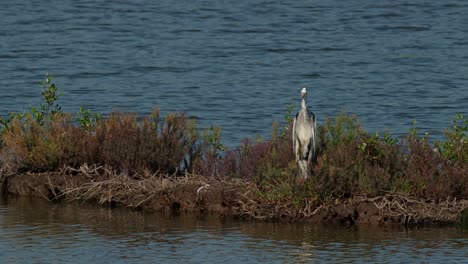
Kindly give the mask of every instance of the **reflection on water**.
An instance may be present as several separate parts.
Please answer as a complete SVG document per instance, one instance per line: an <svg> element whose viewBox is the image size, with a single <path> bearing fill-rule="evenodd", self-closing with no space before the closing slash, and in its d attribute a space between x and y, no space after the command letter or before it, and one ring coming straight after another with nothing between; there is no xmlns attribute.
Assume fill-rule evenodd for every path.
<svg viewBox="0 0 468 264"><path fill-rule="evenodd" d="M300 224L262 223L256 222L227 220L212 216L181 215L177 217L155 213L144 213L126 209L112 209L76 203L63 203L53 204L42 200L23 198L11 198L0 203L0 258L3 263L62 263L66 262L81 263L112 263L135 262L141 263L182 262L201 262L214 263L222 261L229 263L255 263L260 262L283 263L302 263L322 261L337 262L440 262L444 261L461 262L468 258L468 231L457 227L432 228L383 228L366 226L352 227L337 227Z"/></svg>

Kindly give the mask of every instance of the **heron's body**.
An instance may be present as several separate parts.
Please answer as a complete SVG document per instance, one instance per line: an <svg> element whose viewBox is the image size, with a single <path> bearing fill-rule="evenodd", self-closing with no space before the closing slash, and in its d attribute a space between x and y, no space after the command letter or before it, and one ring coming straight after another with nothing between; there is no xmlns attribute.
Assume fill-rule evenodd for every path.
<svg viewBox="0 0 468 264"><path fill-rule="evenodd" d="M304 87L301 92L302 96L301 110L297 114L293 122L293 148L295 155L295 159L298 164L301 174L304 178L308 178L308 164L311 160L315 158L316 152L316 122L315 115L308 110L306 99L307 91Z"/></svg>

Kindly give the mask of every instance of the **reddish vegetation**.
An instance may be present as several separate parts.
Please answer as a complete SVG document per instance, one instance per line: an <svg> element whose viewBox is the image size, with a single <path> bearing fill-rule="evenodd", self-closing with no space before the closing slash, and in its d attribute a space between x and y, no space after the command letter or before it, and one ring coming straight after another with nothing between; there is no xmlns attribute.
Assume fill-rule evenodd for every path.
<svg viewBox="0 0 468 264"><path fill-rule="evenodd" d="M69 115L56 113L40 124L31 116L14 119L1 134L0 165L3 192L21 195L36 195L51 199L65 198L70 199L95 200L101 203L115 203L155 210L204 210L263 219L305 220L319 222L358 223L394 222L409 223L455 221L467 206L468 190L468 153L466 134L463 129L448 130L448 140L438 144L439 151L434 151L433 146L426 137L419 137L414 130L401 142L388 135L372 135L362 130L355 116L341 115L319 127L319 152L316 163L311 166L311 178L305 182L296 178L296 166L293 156L289 131L286 126L280 134L276 127L271 140L245 140L238 150L225 150L216 131L199 135L195 122L185 119L184 114L170 114L162 121L157 110L139 123L135 115L113 114L91 126L77 126Z"/></svg>
<svg viewBox="0 0 468 264"><path fill-rule="evenodd" d="M159 111L155 110L152 115L144 119L140 124L135 115L113 114L104 121L98 123L93 131L89 131L74 124L70 116L66 115L55 115L47 126L38 123L29 116L24 120L15 120L9 129L4 132L2 139L4 144L1 157L3 161L3 166L15 171L30 171L35 172L56 171L66 166L77 167L84 164L97 164L109 166L117 170L131 174L143 174L147 172L153 173L172 174L182 171L181 163L193 154L197 137L194 124L186 121L183 114L171 114L167 116L163 126L161 126ZM190 169L189 163L182 169Z"/></svg>

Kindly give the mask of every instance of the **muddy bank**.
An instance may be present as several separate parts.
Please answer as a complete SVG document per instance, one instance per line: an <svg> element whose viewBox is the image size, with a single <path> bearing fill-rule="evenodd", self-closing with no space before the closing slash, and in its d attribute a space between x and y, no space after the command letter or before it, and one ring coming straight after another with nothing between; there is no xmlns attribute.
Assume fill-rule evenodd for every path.
<svg viewBox="0 0 468 264"><path fill-rule="evenodd" d="M186 211L200 213L214 213L224 217L236 217L251 218L267 221L309 222L314 223L337 224L364 224L383 225L402 224L406 225L436 223L454 223L462 221L462 212L468 211L468 200L434 201L391 195L376 197L367 197L363 195L356 195L351 198L324 202L320 203L308 201L303 206L296 205L288 201L271 201L262 199L256 186L251 182L236 179L222 180L192 176L172 178L153 176L138 179L134 179L124 175L117 175L109 171L102 173L93 173L77 171L56 173L28 173L16 175L2 176L2 195L34 196L49 200L87 200L110 206L127 206L142 210L172 212Z"/></svg>

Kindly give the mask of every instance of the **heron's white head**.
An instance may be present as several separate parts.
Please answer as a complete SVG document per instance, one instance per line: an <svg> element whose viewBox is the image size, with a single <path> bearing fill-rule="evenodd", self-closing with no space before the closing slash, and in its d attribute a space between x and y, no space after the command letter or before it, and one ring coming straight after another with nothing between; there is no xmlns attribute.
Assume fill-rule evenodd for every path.
<svg viewBox="0 0 468 264"><path fill-rule="evenodd" d="M303 87L301 91L301 94L302 98L305 98L307 94L307 91L306 87Z"/></svg>

